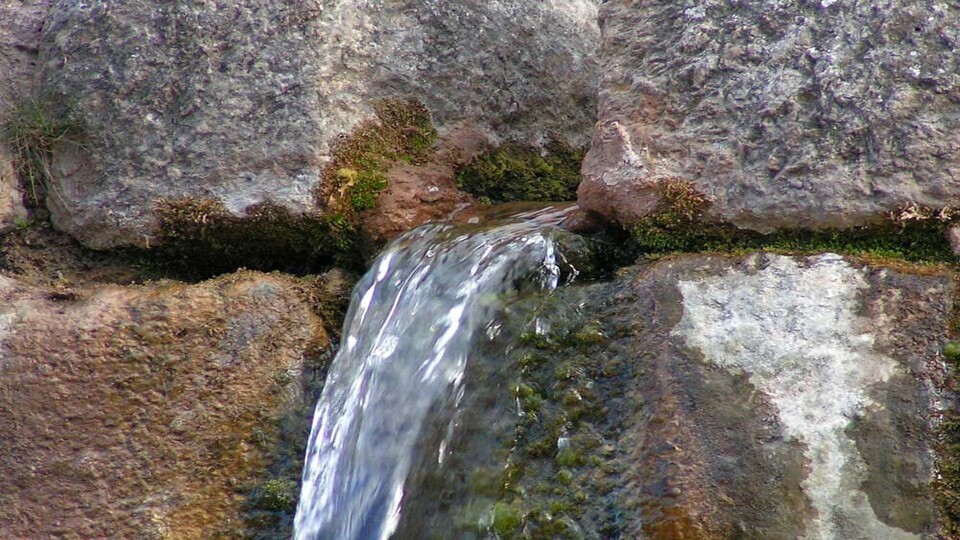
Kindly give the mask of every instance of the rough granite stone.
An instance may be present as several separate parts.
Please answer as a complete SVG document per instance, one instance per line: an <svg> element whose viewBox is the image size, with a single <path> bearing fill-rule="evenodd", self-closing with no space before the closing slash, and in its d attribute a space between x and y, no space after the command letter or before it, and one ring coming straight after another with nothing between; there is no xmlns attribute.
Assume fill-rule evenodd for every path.
<svg viewBox="0 0 960 540"><path fill-rule="evenodd" d="M41 31L44 19L51 4L51 0L0 0L0 36L0 113L4 110L11 102L29 94L38 72L37 56L39 51Z"/></svg>
<svg viewBox="0 0 960 540"><path fill-rule="evenodd" d="M69 291L0 276L0 436L0 470L5 480L0 495L0 537L11 538L238 538L251 536L239 518L253 486L272 478L278 441L295 416L311 409L313 397L303 394L303 381L312 376L307 360L328 344L328 337L299 281L278 275L240 272L195 285L169 282L137 286L101 285Z"/></svg>
<svg viewBox="0 0 960 540"><path fill-rule="evenodd" d="M909 201L933 207L959 204L960 193L960 9L947 2L889 0L878 2L821 1L795 2L772 0L757 2L716 0L668 2L613 0L602 5L600 15L603 38L599 116L592 147L584 165L581 204L628 226L655 207L659 199L653 186L665 177L689 180L714 201L713 214L739 226L764 231L779 227L843 227L869 222Z"/></svg>
<svg viewBox="0 0 960 540"><path fill-rule="evenodd" d="M376 98L413 97L424 103L433 114L441 134L465 124L484 131L493 141L511 138L538 145L552 136L575 145L585 145L593 121L599 39L595 0L439 2L435 0L390 2L313 0L276 2L248 0L226 4L205 0L174 4L140 0L120 3L90 3L64 0L56 3L45 25L41 50L43 91L57 97L85 126L87 139L82 147L63 145L55 150L53 173L59 196L47 199L56 225L92 248L149 244L157 225L151 211L159 198L212 197L238 216L257 203L271 201L299 213L311 212L332 141L374 115L371 103Z"/></svg>
<svg viewBox="0 0 960 540"><path fill-rule="evenodd" d="M882 268L861 266L830 254L804 258L757 254L737 258L687 255L626 269L612 284L593 285L588 297L603 300L603 305L591 313L610 337L594 355L599 366L615 357L628 367L632 382L605 405L623 414L616 461L620 464L618 515L625 515L619 534L632 538L938 538L937 505L933 497L935 430L944 402L948 371L939 352L950 330L953 286L949 275L918 276Z"/></svg>

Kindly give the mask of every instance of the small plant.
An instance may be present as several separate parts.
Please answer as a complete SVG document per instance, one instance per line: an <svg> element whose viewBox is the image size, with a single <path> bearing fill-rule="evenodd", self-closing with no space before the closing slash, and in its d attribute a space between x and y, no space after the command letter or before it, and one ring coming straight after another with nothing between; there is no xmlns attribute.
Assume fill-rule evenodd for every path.
<svg viewBox="0 0 960 540"><path fill-rule="evenodd" d="M53 150L56 145L65 142L79 144L82 132L80 124L73 116L47 99L30 98L12 106L8 110L2 126L2 139L12 150L16 173L27 194L29 204L34 207L42 205L43 198L51 189L50 163Z"/></svg>
<svg viewBox="0 0 960 540"><path fill-rule="evenodd" d="M955 363L960 364L960 342L954 341L950 341L945 344L943 351L945 357L949 360Z"/></svg>
<svg viewBox="0 0 960 540"><path fill-rule="evenodd" d="M33 220L23 217L18 216L13 218L13 223L14 227L21 230L29 228L35 224Z"/></svg>
<svg viewBox="0 0 960 540"><path fill-rule="evenodd" d="M293 481L279 478L266 481L257 491L255 498L255 508L262 510L280 512L292 512L295 508L297 500L297 483Z"/></svg>

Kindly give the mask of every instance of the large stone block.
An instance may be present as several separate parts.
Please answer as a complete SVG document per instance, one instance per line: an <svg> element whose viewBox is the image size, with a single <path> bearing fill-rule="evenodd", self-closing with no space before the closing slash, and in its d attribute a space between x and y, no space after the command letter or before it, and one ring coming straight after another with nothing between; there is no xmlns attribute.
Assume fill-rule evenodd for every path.
<svg viewBox="0 0 960 540"><path fill-rule="evenodd" d="M93 248L148 244L157 230L152 210L159 199L204 198L221 202L233 215L242 215L252 205L269 201L299 214L314 211L330 149L337 137L374 118L373 104L377 98L417 98L431 111L442 135L463 125L483 131L491 140L514 139L537 145L553 137L575 145L586 144L594 112L599 34L594 0L566 0L546 3L511 0L456 2L417 0L387 3L363 0L284 2L248 0L227 5L207 0L174 4L143 1L108 3L59 2L46 21L41 55L44 65L42 90L69 109L87 132L82 145L62 145L54 151L53 183L61 196L47 199L56 225Z"/></svg>
<svg viewBox="0 0 960 540"><path fill-rule="evenodd" d="M960 57L958 53L960 11L944 3L921 1L850 2L829 0L806 2L763 1L643 2L616 0L603 4L600 17L603 36L599 118L591 151L585 161L580 203L628 226L658 204L657 182L666 178L686 179L714 201L713 215L739 226L764 231L780 227L841 227L868 223L908 202L934 207L960 204Z"/></svg>
<svg viewBox="0 0 960 540"><path fill-rule="evenodd" d="M107 285L67 291L34 286L0 275L0 412L0 468L5 484L0 494L0 533L5 538L180 538L243 537L246 533L241 514L253 486L273 477L281 437L306 436L283 432L294 417L312 409L313 396L304 396L303 381L313 375L307 362L328 344L327 336L300 282L279 276L244 272L193 285L170 283L130 286Z"/></svg>

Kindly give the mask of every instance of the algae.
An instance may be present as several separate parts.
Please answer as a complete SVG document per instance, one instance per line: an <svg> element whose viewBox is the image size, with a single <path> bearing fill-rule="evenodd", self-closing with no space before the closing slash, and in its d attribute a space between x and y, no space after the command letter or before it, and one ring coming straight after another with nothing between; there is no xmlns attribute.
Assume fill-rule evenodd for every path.
<svg viewBox="0 0 960 540"><path fill-rule="evenodd" d="M456 181L459 188L474 195L487 204L518 201L571 201L576 199L576 192L580 179L580 166L584 154L559 142L550 142L542 153L538 149L516 143L508 143L475 158L457 171Z"/></svg>
<svg viewBox="0 0 960 540"><path fill-rule="evenodd" d="M357 240L356 225L340 215L311 215L295 214L277 205L261 204L248 210L247 217L238 217L228 212L218 200L189 198L172 201L161 199L153 211L160 221L159 234L161 243L150 256L156 263L192 277L203 277L228 272L240 267L263 270L282 270L295 273L309 273L335 265L353 269L360 269L363 263L356 248Z"/></svg>
<svg viewBox="0 0 960 540"><path fill-rule="evenodd" d="M633 255L658 255L683 252L688 253L715 252L742 253L753 251L769 251L791 255L802 255L830 252L861 257L870 262L901 261L924 264L952 263L956 260L952 253L945 232L957 216L949 209L931 209L909 204L876 220L873 224L842 229L783 229L767 234L737 228L708 216L710 201L688 182L673 179L661 182L658 186L661 202L657 209L631 228L630 249Z"/></svg>

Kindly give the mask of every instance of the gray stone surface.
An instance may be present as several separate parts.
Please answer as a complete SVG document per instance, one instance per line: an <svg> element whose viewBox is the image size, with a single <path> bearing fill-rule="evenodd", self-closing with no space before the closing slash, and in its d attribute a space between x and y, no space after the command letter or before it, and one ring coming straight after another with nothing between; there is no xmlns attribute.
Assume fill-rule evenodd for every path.
<svg viewBox="0 0 960 540"><path fill-rule="evenodd" d="M960 9L947 2L890 0L869 3L831 0L796 2L773 0L751 2L719 0L667 2L613 0L602 5L600 15L603 36L599 120L585 166L580 203L628 225L657 205L653 184L671 176L689 180L714 200L714 214L739 226L765 231L777 227L848 226L868 222L906 202L938 207L960 203Z"/></svg>
<svg viewBox="0 0 960 540"><path fill-rule="evenodd" d="M270 200L296 212L310 212L333 139L372 117L371 99L387 97L415 97L432 110L442 134L466 122L484 130L492 139L513 138L537 144L554 135L575 144L585 143L593 120L599 39L594 0L440 2L433 0L391 2L314 0L275 2L248 0L224 5L208 0L174 4L142 0L120 3L58 2L47 20L42 44L43 88L73 109L88 131L84 147L62 147L55 152L54 183L61 196L48 200L55 224L93 248L149 244L156 224L150 210L160 198L204 197L221 201L231 212L241 216L250 205Z"/></svg>
<svg viewBox="0 0 960 540"><path fill-rule="evenodd" d="M599 299L603 306L592 313L609 339L591 353L597 365L608 365L612 358L628 369L619 376L633 379L604 405L621 414L618 459L622 473L619 505L626 518L619 533L629 538L937 538L938 528L932 486L934 475L934 424L940 411L947 371L939 351L950 329L952 284L949 276L916 276L879 268L858 266L832 254L803 258L756 254L739 258L683 256L627 269L612 284L592 286L589 297Z"/></svg>
<svg viewBox="0 0 960 540"><path fill-rule="evenodd" d="M0 0L0 40L0 111L4 110L11 102L30 92L37 73L37 58L40 42L40 35L44 18L51 4L50 0Z"/></svg>

